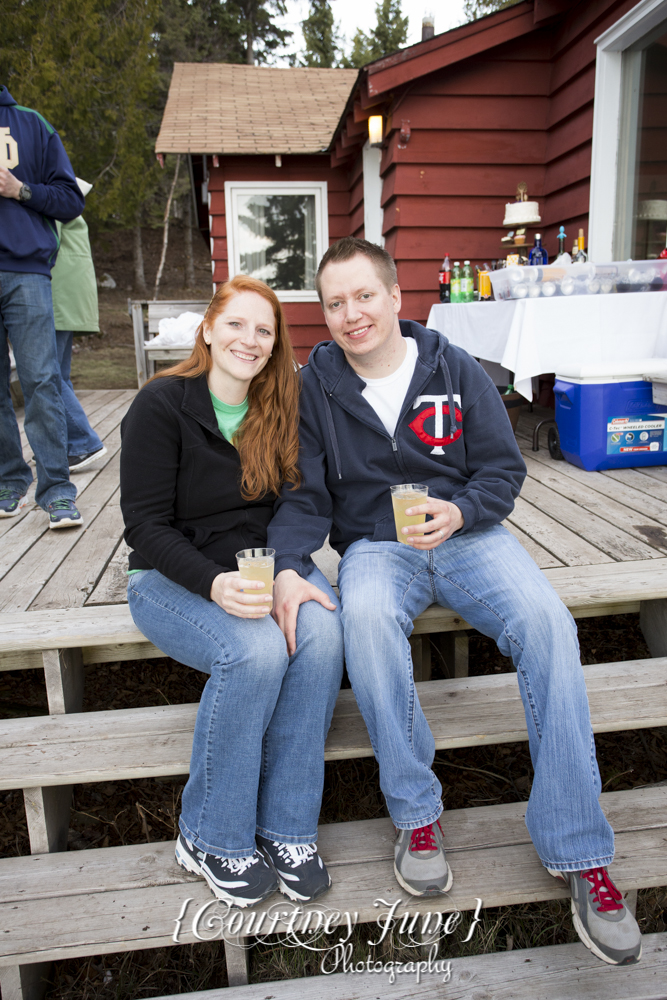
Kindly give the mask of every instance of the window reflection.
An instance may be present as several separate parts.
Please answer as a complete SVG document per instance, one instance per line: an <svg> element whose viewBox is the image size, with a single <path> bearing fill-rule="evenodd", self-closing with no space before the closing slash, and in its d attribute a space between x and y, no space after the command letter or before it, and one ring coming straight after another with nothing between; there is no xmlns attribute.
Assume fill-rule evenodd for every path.
<svg viewBox="0 0 667 1000"><path fill-rule="evenodd" d="M262 280L275 290L314 290L317 259L315 216L315 194L238 195L237 205L240 265L242 272Z"/></svg>
<svg viewBox="0 0 667 1000"><path fill-rule="evenodd" d="M631 255L634 259L653 259L659 256L667 242L667 33L663 33L642 51L636 153L633 244Z"/></svg>

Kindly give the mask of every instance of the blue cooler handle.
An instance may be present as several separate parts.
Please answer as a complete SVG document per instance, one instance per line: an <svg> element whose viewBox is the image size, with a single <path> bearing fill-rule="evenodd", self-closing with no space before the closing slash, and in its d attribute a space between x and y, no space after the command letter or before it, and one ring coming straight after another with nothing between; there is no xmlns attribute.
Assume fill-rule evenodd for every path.
<svg viewBox="0 0 667 1000"><path fill-rule="evenodd" d="M563 409L571 409L575 403L568 394L568 390L558 389L554 386L554 394Z"/></svg>

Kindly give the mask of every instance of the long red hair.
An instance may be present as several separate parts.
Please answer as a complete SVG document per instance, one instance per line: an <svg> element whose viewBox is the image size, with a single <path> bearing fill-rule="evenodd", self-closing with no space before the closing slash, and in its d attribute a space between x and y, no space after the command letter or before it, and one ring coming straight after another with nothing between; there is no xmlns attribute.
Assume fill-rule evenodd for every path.
<svg viewBox="0 0 667 1000"><path fill-rule="evenodd" d="M300 376L290 340L288 326L279 300L274 291L264 282L246 275L238 275L219 287L211 300L202 323L197 330L194 348L190 357L156 374L152 378L169 377L195 378L209 372L212 367L210 348L204 340L204 329L210 330L233 296L242 292L254 292L269 302L273 309L276 327L276 334L272 354L264 368L253 378L248 391L248 412L234 441L240 455L242 474L241 491L246 500L253 501L268 492L278 493L283 483L288 482L297 487L302 480L298 467L298 423Z"/></svg>

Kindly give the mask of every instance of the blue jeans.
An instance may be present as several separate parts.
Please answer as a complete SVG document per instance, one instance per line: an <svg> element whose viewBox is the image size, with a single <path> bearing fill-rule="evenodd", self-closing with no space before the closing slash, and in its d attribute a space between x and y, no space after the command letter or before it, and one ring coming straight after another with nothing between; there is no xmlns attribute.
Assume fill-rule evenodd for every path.
<svg viewBox="0 0 667 1000"><path fill-rule="evenodd" d="M33 478L31 470L23 457L19 431L11 400L8 340L11 341L25 404L25 431L36 459L37 479L36 502L44 508L57 499L75 499L77 491L69 479L65 409L61 395L61 378L57 355L50 280L46 275L0 271L0 486L26 494Z"/></svg>
<svg viewBox="0 0 667 1000"><path fill-rule="evenodd" d="M329 611L313 600L300 606L297 627L297 652L289 659L284 637L272 618L242 619L228 614L216 604L186 590L152 569L129 577L128 600L133 619L145 636L172 658L209 674L197 712L189 779L183 791L180 831L201 850L225 857L244 857L254 853L256 834L281 842L299 844L315 842L324 778L324 746L342 676L343 644L339 610ZM339 604L324 576L316 568L308 579Z"/></svg>
<svg viewBox="0 0 667 1000"><path fill-rule="evenodd" d="M452 537L430 552L421 552L399 542L356 541L347 549L340 564L338 577L344 629L347 671L380 767L380 781L394 825L407 830L434 822L442 812L441 786L431 768L435 752L434 740L419 703L413 679L409 643L413 620L433 602L451 609L486 636L494 638L502 654L513 658L525 711L534 778L525 821L542 864L560 870L606 866L613 860L614 836L598 802L601 786L575 623L546 578L517 540L501 525L490 529Z"/></svg>
<svg viewBox="0 0 667 1000"><path fill-rule="evenodd" d="M74 391L70 376L73 338L73 332L56 330L56 339L58 359L62 382L62 397L65 409L67 430L68 455L79 457L98 451L103 447L102 441L90 425L86 416L85 412Z"/></svg>

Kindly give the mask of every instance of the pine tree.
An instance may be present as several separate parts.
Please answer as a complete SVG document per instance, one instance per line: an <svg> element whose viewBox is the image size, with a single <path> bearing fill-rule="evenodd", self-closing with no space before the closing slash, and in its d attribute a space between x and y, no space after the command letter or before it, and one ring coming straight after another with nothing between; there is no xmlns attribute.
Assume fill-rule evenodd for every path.
<svg viewBox="0 0 667 1000"><path fill-rule="evenodd" d="M383 57L402 47L406 43L408 32L408 17L403 17L401 10L401 0L379 0L376 6L376 15L377 21L375 26L367 35L359 28L354 37L350 57L344 60L344 65L351 67L359 67Z"/></svg>
<svg viewBox="0 0 667 1000"><path fill-rule="evenodd" d="M464 14L466 21L472 21L505 8L512 6L522 0L465 0L464 7Z"/></svg>
<svg viewBox="0 0 667 1000"><path fill-rule="evenodd" d="M337 28L334 22L334 16L328 0L310 0L309 16L301 24L306 45L301 65L308 67L332 68L337 65L341 53L340 38Z"/></svg>

